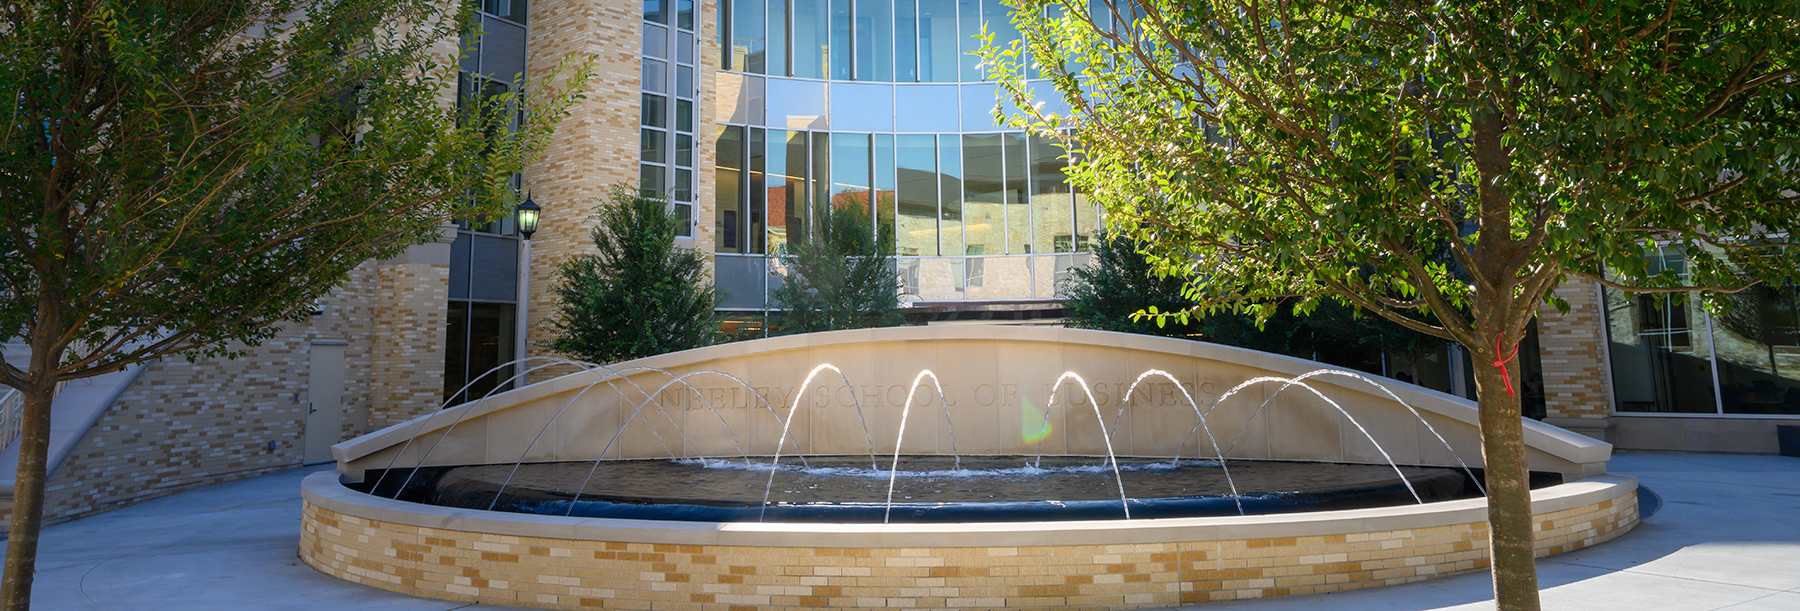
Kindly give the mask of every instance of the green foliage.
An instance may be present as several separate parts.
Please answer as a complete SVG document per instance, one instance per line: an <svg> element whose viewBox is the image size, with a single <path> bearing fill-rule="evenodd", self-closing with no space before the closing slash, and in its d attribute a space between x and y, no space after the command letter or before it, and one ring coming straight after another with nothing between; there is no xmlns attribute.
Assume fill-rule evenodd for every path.
<svg viewBox="0 0 1800 611"><path fill-rule="evenodd" d="M1378 363L1383 353L1412 357L1444 348L1444 340L1416 332L1329 299L1308 315L1300 316L1287 307L1262 318L1247 312L1217 311L1189 318L1144 316L1146 312L1187 312L1196 305L1181 294L1186 278L1157 276L1152 266L1129 238L1108 235L1098 242L1093 265L1075 268L1061 287L1069 324L1073 327L1187 338L1310 359L1379 372Z"/></svg>
<svg viewBox="0 0 1800 611"><path fill-rule="evenodd" d="M1192 337L1198 333L1197 325L1184 321L1172 321L1161 318L1150 320L1138 314L1148 308L1171 312L1185 311L1195 305L1181 294L1187 279L1180 276L1158 276L1131 238L1121 235L1107 235L1096 241L1093 265L1074 267L1058 289L1064 299L1067 321L1071 327L1178 337Z"/></svg>
<svg viewBox="0 0 1800 611"><path fill-rule="evenodd" d="M593 362L603 363L644 357L714 344L721 339L713 319L715 298L702 253L674 244L683 223L667 210L666 201L641 195L637 188L613 186L608 200L594 209L598 223L591 232L596 254L577 255L564 261L558 269L558 281L552 289L560 301L552 324L556 331L553 349Z"/></svg>
<svg viewBox="0 0 1800 611"><path fill-rule="evenodd" d="M574 68L575 79L538 84L518 130L496 129L512 120L518 100L503 96L458 113L443 102L454 89L453 61L430 54L460 30L456 4L377 0L212 2L190 1L68 3L26 0L0 8L0 98L9 107L0 122L0 337L47 338L33 348L63 355L53 371L28 373L0 364L0 381L21 387L41 372L64 379L89 376L171 353L225 354L227 345L252 345L271 336L278 322L301 319L357 265L439 237L449 219L502 215L515 197L509 181L543 145L586 79L586 67Z"/></svg>
<svg viewBox="0 0 1800 611"><path fill-rule="evenodd" d="M1034 112L1016 48L989 52L1019 107L1009 118L1049 134L1069 126L1085 150L1070 180L1107 206L1110 221L1132 227L1162 267L1191 278L1189 292L1203 310L1238 300L1255 303L1336 295L1408 326L1491 352L1497 331L1516 336L1552 288L1574 277L1632 288L1729 290L1800 275L1800 251L1780 249L1799 226L1800 103L1794 70L1800 66L1800 5L1795 2L1581 3L1448 2L1438 4L1330 2L1259 6L1234 3L1102 0L1098 23L1082 1L1022 0L1015 20L1043 77L1072 105L1068 117ZM1685 276L1646 265L1645 251L1670 242L1690 258ZM1186 274L1203 260L1206 274Z"/></svg>
<svg viewBox="0 0 1800 611"><path fill-rule="evenodd" d="M772 332L786 334L899 325L903 321L898 311L899 282L894 259L894 237L885 231L877 238L864 206L849 205L833 209L818 205L813 216L817 225L810 239L789 245L784 256L788 273L781 278L782 285L771 291L772 304L780 309L772 313L770 324Z"/></svg>

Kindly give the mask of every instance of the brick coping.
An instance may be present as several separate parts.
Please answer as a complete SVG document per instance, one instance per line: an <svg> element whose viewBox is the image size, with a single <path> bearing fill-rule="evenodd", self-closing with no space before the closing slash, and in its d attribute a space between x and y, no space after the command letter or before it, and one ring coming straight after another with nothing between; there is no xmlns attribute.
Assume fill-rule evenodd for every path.
<svg viewBox="0 0 1800 611"><path fill-rule="evenodd" d="M1253 516L1091 521L928 524L713 523L565 517L483 511L426 505L371 496L345 487L338 474L326 472L309 475L302 483L304 503L337 513L383 523L475 533L585 541L625 541L659 544L768 546L773 547L825 546L846 548L1136 544L1169 541L1214 541L1252 538L1324 536L1486 523L1486 499L1473 499L1378 508ZM1635 476L1603 475L1532 491L1533 514L1544 515L1614 501L1636 493Z"/></svg>

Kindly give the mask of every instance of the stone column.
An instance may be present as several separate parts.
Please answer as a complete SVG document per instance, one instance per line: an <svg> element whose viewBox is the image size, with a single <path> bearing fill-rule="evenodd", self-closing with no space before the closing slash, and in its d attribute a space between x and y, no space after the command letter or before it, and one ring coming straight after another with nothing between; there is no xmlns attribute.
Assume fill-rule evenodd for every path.
<svg viewBox="0 0 1800 611"><path fill-rule="evenodd" d="M378 262L376 266L376 317L369 422L371 429L384 427L436 411L443 401L450 250L456 235L456 226L447 224L438 241L414 246L398 257Z"/></svg>
<svg viewBox="0 0 1800 611"><path fill-rule="evenodd" d="M1540 306L1538 318L1538 333L1546 399L1546 423L1608 442L1612 442L1611 393L1603 341L1607 341L1599 287L1591 282L1575 281L1556 289L1555 294L1570 305L1570 311L1564 314L1549 306Z"/></svg>
<svg viewBox="0 0 1800 611"><path fill-rule="evenodd" d="M558 305L551 291L559 264L573 255L591 253L592 208L603 200L613 184L635 184L639 171L643 24L640 4L584 0L539 0L532 2L527 73L533 82L552 74L557 64L570 55L589 55L596 58L596 77L589 82L586 99L578 101L560 125L539 161L527 168L525 184L543 210L538 232L533 236L526 356L550 355L546 346L554 335L548 323ZM711 189L713 127L708 122L711 75L717 64L715 2L705 1L696 19L702 47L696 115L702 118L696 132L697 161L695 186L697 237L691 244L701 244L710 252L712 224ZM571 370L551 367L529 377L532 383Z"/></svg>

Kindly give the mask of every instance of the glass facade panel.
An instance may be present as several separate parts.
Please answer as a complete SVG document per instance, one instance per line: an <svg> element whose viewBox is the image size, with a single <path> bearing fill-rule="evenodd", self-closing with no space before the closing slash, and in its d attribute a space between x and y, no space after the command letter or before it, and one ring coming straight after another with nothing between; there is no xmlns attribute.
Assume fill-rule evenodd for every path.
<svg viewBox="0 0 1800 611"><path fill-rule="evenodd" d="M975 53L982 47L979 37L982 31L981 0L957 0L961 34L957 39L961 50L957 61L961 82L976 82L984 79L980 67L981 59Z"/></svg>
<svg viewBox="0 0 1800 611"><path fill-rule="evenodd" d="M871 187L870 156L870 136L866 134L839 134L831 134L831 158L830 162L831 190L829 201L833 209L857 208L869 213L871 204L869 194Z"/></svg>
<svg viewBox="0 0 1800 611"><path fill-rule="evenodd" d="M895 210L896 206L895 165L895 140L893 134L875 134L872 159L873 163L873 204L875 209L873 217L877 236L893 237L896 230Z"/></svg>
<svg viewBox="0 0 1800 611"><path fill-rule="evenodd" d="M668 24L667 0L644 0L643 5L643 20L661 24Z"/></svg>
<svg viewBox="0 0 1800 611"><path fill-rule="evenodd" d="M959 34L956 0L917 0L918 10L919 82L954 83L959 81L959 61L958 44Z"/></svg>
<svg viewBox="0 0 1800 611"><path fill-rule="evenodd" d="M641 131L641 160L647 162L662 163L666 162L666 132L658 129L644 128Z"/></svg>
<svg viewBox="0 0 1800 611"><path fill-rule="evenodd" d="M1029 208L1026 203L1026 179L1027 157L1024 135L1016 133L1002 134L1005 150L1005 176L1004 199L1006 223L1006 254L1032 254L1032 222Z"/></svg>
<svg viewBox="0 0 1800 611"><path fill-rule="evenodd" d="M667 28L647 24L644 28L642 50L643 56L661 59L667 59L668 43L668 32Z"/></svg>
<svg viewBox="0 0 1800 611"><path fill-rule="evenodd" d="M765 72L765 30L766 16L764 0L735 0L732 15L733 21L731 30L732 42L732 65L734 69L745 72L760 74Z"/></svg>
<svg viewBox="0 0 1800 611"><path fill-rule="evenodd" d="M788 147L797 138L802 144L799 168L803 171L805 166L804 149L804 135L780 130L768 130L766 137L766 168L764 181L767 224L767 253L780 255L789 238L790 228L798 226L791 217L795 201L795 190L803 186L803 179L790 175Z"/></svg>
<svg viewBox="0 0 1800 611"><path fill-rule="evenodd" d="M767 37L767 45L765 57L766 73L772 76L788 76L788 46L787 42L789 25L788 12L788 0L768 0Z"/></svg>
<svg viewBox="0 0 1800 611"><path fill-rule="evenodd" d="M652 127L667 127L667 97L651 94L642 94L641 119L641 125Z"/></svg>
<svg viewBox="0 0 1800 611"><path fill-rule="evenodd" d="M938 163L940 188L939 223L940 255L959 255L965 253L965 245L963 217L963 182L961 137L949 135L939 139ZM956 277L958 281L957 290L962 290L962 271L958 270Z"/></svg>
<svg viewBox="0 0 1800 611"><path fill-rule="evenodd" d="M743 251L742 239L738 232L743 194L745 162L743 152L745 135L743 126L721 126L716 140L717 156L715 167L715 252L738 253Z"/></svg>
<svg viewBox="0 0 1800 611"><path fill-rule="evenodd" d="M962 136L964 160L964 221L965 255L992 255L1005 253L1005 216L1004 203L1006 199L1003 143L1000 134L967 134Z"/></svg>
<svg viewBox="0 0 1800 611"><path fill-rule="evenodd" d="M1708 318L1698 299L1666 294L1635 294L1607 289L1604 294L1616 407L1621 412L1717 413L1718 409L1713 381L1711 336ZM1662 250L1650 258L1650 272L1670 271L1685 276L1685 258L1678 252Z"/></svg>
<svg viewBox="0 0 1800 611"><path fill-rule="evenodd" d="M1789 284L1781 287L1760 285L1727 297L1732 308L1713 319L1714 345L1723 413L1768 415L1766 414L1800 415L1800 287Z"/></svg>
<svg viewBox="0 0 1800 611"><path fill-rule="evenodd" d="M937 150L936 137L929 135L899 135L897 139L897 253L903 256L938 255L938 201Z"/></svg>
<svg viewBox="0 0 1800 611"><path fill-rule="evenodd" d="M855 26L856 64L855 79L863 81L893 82L893 0L856 0Z"/></svg>
<svg viewBox="0 0 1800 611"><path fill-rule="evenodd" d="M822 130L829 127L827 84L823 82L785 79L769 79L767 91L768 99L768 110L767 125L776 128Z"/></svg>
<svg viewBox="0 0 1800 611"><path fill-rule="evenodd" d="M667 93L667 70L664 62L646 58L642 60L642 88L646 91L657 93Z"/></svg>
<svg viewBox="0 0 1800 611"><path fill-rule="evenodd" d="M792 76L817 79L825 78L829 71L828 67L831 26L829 8L824 1L800 1L793 4L792 55Z"/></svg>
<svg viewBox="0 0 1800 611"><path fill-rule="evenodd" d="M852 80L852 31L851 0L829 0L830 8L830 46L828 50L827 75L831 80Z"/></svg>
<svg viewBox="0 0 1800 611"><path fill-rule="evenodd" d="M766 234L765 222L766 196L764 189L764 172L766 160L765 149L765 130L757 128L750 128L746 148L748 159L748 186L745 193L749 196L742 234L745 238L744 252L755 254L764 254Z"/></svg>
<svg viewBox="0 0 1800 611"><path fill-rule="evenodd" d="M1063 171L1066 164L1062 148L1054 141L1033 134L1029 139L1030 159L1030 203L1032 222L1031 253L1065 253L1075 251L1072 213L1073 209L1072 194Z"/></svg>
<svg viewBox="0 0 1800 611"><path fill-rule="evenodd" d="M678 15L677 23L678 27L687 30L694 30L694 4L693 0L676 0L677 15Z"/></svg>
<svg viewBox="0 0 1800 611"><path fill-rule="evenodd" d="M955 133L961 131L958 115L959 99L958 87L953 85L915 85L895 87L895 131L919 133Z"/></svg>
<svg viewBox="0 0 1800 611"><path fill-rule="evenodd" d="M810 200L817 206L826 206L832 203L831 155L832 151L830 134L821 132L813 132L810 150L811 154L811 170L809 175L813 193ZM816 231L815 227L810 231Z"/></svg>
<svg viewBox="0 0 1800 611"><path fill-rule="evenodd" d="M833 130L864 132L892 132L894 125L893 87L885 84L831 83L829 98L838 102L831 105L831 117L830 124Z"/></svg>
<svg viewBox="0 0 1800 611"><path fill-rule="evenodd" d="M902 83L918 82L916 15L916 7L915 0L895 0L894 5L894 81Z"/></svg>

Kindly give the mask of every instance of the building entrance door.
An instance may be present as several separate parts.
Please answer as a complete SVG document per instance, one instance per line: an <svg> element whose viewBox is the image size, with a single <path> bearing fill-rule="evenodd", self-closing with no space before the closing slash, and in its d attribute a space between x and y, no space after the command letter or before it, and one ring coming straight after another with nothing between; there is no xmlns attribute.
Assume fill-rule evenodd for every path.
<svg viewBox="0 0 1800 611"><path fill-rule="evenodd" d="M332 461L331 446L341 440L344 385L344 368L345 344L340 342L314 342L311 346L307 398L308 408L306 416L304 461L307 465Z"/></svg>

